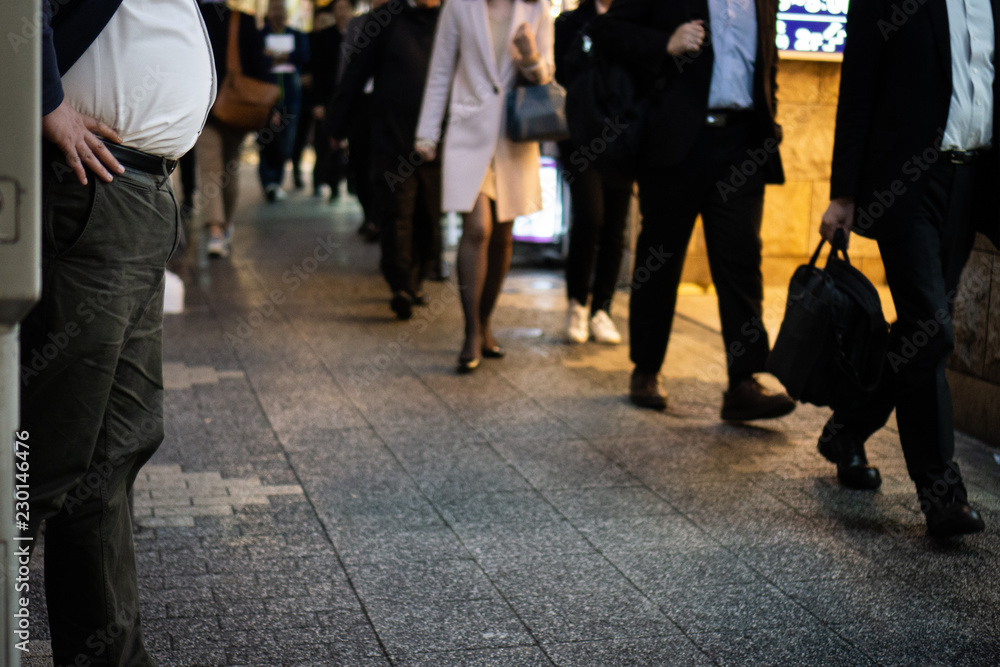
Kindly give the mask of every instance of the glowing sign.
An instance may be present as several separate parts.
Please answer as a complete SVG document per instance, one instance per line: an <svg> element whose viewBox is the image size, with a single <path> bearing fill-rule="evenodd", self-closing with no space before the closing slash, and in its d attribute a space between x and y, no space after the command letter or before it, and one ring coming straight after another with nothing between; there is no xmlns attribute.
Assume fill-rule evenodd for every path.
<svg viewBox="0 0 1000 667"><path fill-rule="evenodd" d="M805 54L842 54L846 35L845 26L849 0L779 0L777 27L777 45L780 50Z"/></svg>

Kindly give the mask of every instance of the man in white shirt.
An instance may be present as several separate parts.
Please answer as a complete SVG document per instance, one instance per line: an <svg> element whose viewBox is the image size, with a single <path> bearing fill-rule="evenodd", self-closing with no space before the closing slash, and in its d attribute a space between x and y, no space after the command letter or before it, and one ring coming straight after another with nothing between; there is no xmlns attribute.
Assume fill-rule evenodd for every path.
<svg viewBox="0 0 1000 667"><path fill-rule="evenodd" d="M820 452L838 466L838 475L853 467L851 478L860 479L863 468L875 488L880 481L877 470L867 467L864 441L884 424L895 406L901 444L931 536L947 537L983 531L984 521L971 506L955 457L951 398L945 371L955 341L951 315L961 271L968 260L977 229L1000 244L1000 200L995 193L1000 182L1000 160L994 135L998 123L995 38L996 6L988 0L952 0L914 4L904 17L892 0L852 1L848 17L831 182L831 202L823 218L820 233L831 242L837 230L854 231L877 240L898 317L891 330L889 350L880 386L870 395L859 396L853 405L837 406L819 441Z"/></svg>
<svg viewBox="0 0 1000 667"><path fill-rule="evenodd" d="M155 665L143 644L128 495L138 472L163 439L161 347L164 265L178 243L178 210L168 179L177 159L193 146L214 99L216 82L211 48L194 0L46 0L43 4L43 294L23 325L21 336L22 428L31 435L31 492L28 537L37 538L41 521L45 520L45 582L54 661L56 665Z"/></svg>

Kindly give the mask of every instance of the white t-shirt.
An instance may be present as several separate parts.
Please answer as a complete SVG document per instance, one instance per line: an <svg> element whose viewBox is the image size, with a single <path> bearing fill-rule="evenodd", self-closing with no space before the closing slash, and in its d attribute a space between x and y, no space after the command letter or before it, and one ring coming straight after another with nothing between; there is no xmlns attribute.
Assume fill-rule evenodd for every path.
<svg viewBox="0 0 1000 667"><path fill-rule="evenodd" d="M202 129L215 97L217 84L212 49L200 11L194 0L125 0L97 39L61 79L67 102L78 111L105 122L122 136L124 145L158 156L174 159L180 157L193 147Z"/></svg>

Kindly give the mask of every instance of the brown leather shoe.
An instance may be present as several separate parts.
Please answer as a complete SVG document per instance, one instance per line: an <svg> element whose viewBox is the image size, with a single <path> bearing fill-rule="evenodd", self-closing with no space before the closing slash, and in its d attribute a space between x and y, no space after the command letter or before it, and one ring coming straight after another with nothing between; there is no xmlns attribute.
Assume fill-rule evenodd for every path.
<svg viewBox="0 0 1000 667"><path fill-rule="evenodd" d="M630 383L630 402L640 407L658 410L665 410L667 406L667 397L660 389L658 381L658 373L651 373L641 372L637 369L632 372Z"/></svg>
<svg viewBox="0 0 1000 667"><path fill-rule="evenodd" d="M776 418L789 414L795 409L797 403L784 392L774 393L766 390L755 378L751 377L729 388L724 394L721 415L721 419L727 421L747 421Z"/></svg>

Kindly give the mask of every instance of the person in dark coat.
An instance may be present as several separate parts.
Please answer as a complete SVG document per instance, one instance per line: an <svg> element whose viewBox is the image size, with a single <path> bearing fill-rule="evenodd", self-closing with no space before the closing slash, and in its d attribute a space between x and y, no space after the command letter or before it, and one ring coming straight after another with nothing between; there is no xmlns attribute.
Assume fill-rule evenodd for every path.
<svg viewBox="0 0 1000 667"><path fill-rule="evenodd" d="M763 287L761 227L765 184L785 181L779 152L780 130L776 123L776 0L740 3L717 0L693 0L684 3L655 0L616 0L607 14L594 20L594 46L626 63L649 100L638 181L643 224L637 244L630 308L630 348L634 369L630 384L630 400L641 407L665 410L667 401L657 381L666 354L686 252L697 215L702 216L711 272L718 297L729 382L723 397L722 420L745 421L778 417L793 411L796 403L786 394L767 391L754 376L764 371L771 346L762 322Z"/></svg>
<svg viewBox="0 0 1000 667"><path fill-rule="evenodd" d="M380 231L376 221L371 158L371 134L369 124L372 86L368 83L365 87L363 94L356 96L352 104L352 123L348 133L346 148L346 175L349 192L357 197L363 213L363 220L358 232L369 242L378 242ZM363 32L365 26L370 24L374 12L386 4L388 0L373 0L371 11L353 18L349 23L344 38L337 80L341 80L350 61L364 49L371 38ZM338 141L333 150L344 150L345 144ZM380 27L370 29L374 33L380 31Z"/></svg>
<svg viewBox="0 0 1000 667"><path fill-rule="evenodd" d="M569 232L569 247L566 266L568 305L565 328L567 340L575 344L585 343L591 336L600 343L617 345L622 338L609 315L623 257L625 229L634 182L610 179L603 175L590 163L581 169L570 165L570 159L579 149L579 144L569 140L558 144L565 171L569 175L572 201L572 220ZM583 0L577 9L559 14L554 23L556 68L555 75L558 82L568 89L579 74L576 64L583 55L584 42L583 33L597 16L606 12L612 0Z"/></svg>
<svg viewBox="0 0 1000 667"><path fill-rule="evenodd" d="M410 319L414 305L423 305L422 280L440 261L441 176L439 159L429 162L413 159L412 153L439 12L439 0L417 0L413 7L405 0L391 0L373 16L383 27L371 41L352 55L331 106L330 131L335 140L346 139L354 120L356 103L371 79L374 83L369 110L373 196L376 220L381 230L382 254L381 269L393 293L391 307L400 319Z"/></svg>
<svg viewBox="0 0 1000 667"><path fill-rule="evenodd" d="M955 458L955 436L946 365L955 345L952 313L960 276L970 256L977 229L1000 244L1000 207L996 193L1000 178L1000 159L995 132L999 126L996 35L999 5L986 0L917 3L902 23L898 6L886 0L867 0L850 4L837 115L829 204L819 231L829 241L838 230L854 231L877 241L897 314L880 385L872 394L860 396L854 405L838 407L819 438L819 451L838 467L838 479L848 487L876 488L881 480L877 469L868 466L863 443L886 423L895 407L900 443L931 536L946 537L983 531L985 523L971 505Z"/></svg>

